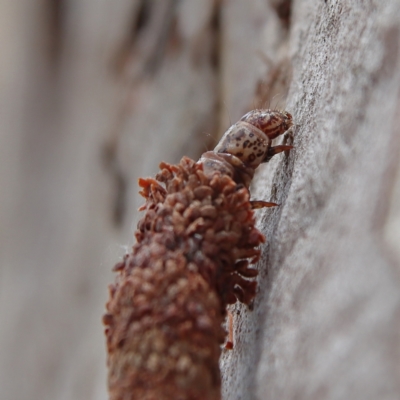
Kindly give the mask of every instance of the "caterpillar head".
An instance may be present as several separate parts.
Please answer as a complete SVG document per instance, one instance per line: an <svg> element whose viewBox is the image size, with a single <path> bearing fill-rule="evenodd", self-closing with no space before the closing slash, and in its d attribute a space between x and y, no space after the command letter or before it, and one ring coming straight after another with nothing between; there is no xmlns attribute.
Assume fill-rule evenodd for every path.
<svg viewBox="0 0 400 400"><path fill-rule="evenodd" d="M258 109L251 111L244 116L226 132L214 150L213 152L229 154L236 157L247 167L255 169L265 160L267 153L273 139L287 131L293 124L292 118L291 114L285 111L279 111L264 109Z"/></svg>
<svg viewBox="0 0 400 400"><path fill-rule="evenodd" d="M248 123L254 126L263 132L269 139L273 139L287 131L293 125L293 121L292 116L289 112L285 111L274 110L264 109L257 109L249 112L245 115L240 120Z"/></svg>

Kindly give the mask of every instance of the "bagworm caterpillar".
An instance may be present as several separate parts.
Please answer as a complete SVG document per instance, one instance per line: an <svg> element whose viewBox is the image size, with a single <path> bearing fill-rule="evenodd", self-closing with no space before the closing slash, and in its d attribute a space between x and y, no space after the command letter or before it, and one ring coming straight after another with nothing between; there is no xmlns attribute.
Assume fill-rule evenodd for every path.
<svg viewBox="0 0 400 400"><path fill-rule="evenodd" d="M118 275L115 283L109 287L110 297L107 304L107 313L103 319L106 329L108 356L108 386L111 400L151 400L174 399L187 400L220 399L220 374L218 362L226 333L222 326L226 315L226 306L237 301L250 305L255 295L257 270L249 266L260 258L259 245L266 239L255 227L253 209L276 205L262 201L250 201L249 187L256 168L276 154L289 149L293 146L272 146L272 140L287 131L293 124L291 115L287 112L260 109L249 112L226 132L214 150L204 153L198 163L184 156L178 165L160 163L160 171L155 178L139 179L142 195L147 200L141 208L145 213L135 234L137 242L129 253L114 268Z"/></svg>

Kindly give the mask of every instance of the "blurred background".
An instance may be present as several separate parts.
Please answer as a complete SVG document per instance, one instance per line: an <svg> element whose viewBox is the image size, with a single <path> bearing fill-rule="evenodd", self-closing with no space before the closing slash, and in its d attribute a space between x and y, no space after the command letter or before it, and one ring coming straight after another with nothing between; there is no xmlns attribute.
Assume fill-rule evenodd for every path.
<svg viewBox="0 0 400 400"><path fill-rule="evenodd" d="M218 137L247 111L256 107L285 108L292 113L297 126L290 155L277 156L255 177L254 198L278 202L282 206L258 212L257 219L268 239L259 266L259 288L253 312L235 305L235 351L222 355L223 391L226 399L398 399L400 395L400 118L400 4L397 0L360 2L324 0L4 0L0 2L0 400L107 400L105 344L101 319L108 296L107 287L114 279L111 269L131 246L141 204L136 179L156 174L160 160L176 163L184 154L195 159L214 145Z"/></svg>
<svg viewBox="0 0 400 400"><path fill-rule="evenodd" d="M132 243L141 200L138 196L137 177L154 175L160 161L177 162L184 155L196 158L212 146L215 137L255 104L268 101L262 95L262 86L273 67L269 54L259 46L262 40L273 43L274 52L279 44L275 38L286 35L285 18L280 18L274 5L266 1L253 2L206 0L201 2L194 0L120 0L110 1L88 0L5 0L0 3L0 111L1 116L0 149L0 222L1 226L0 305L0 396L1 400L64 399L106 399L106 354L101 319L107 297L107 285L115 279L110 270ZM279 90L281 100L285 95L283 90Z"/></svg>

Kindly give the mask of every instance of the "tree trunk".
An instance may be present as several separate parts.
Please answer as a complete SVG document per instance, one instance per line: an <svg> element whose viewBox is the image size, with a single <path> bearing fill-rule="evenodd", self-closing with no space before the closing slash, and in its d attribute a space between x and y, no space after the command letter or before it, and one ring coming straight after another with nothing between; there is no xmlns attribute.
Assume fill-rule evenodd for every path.
<svg viewBox="0 0 400 400"><path fill-rule="evenodd" d="M9 1L0 5L1 77L0 213L1 233L0 383L2 399L106 399L105 343L100 321L107 295L106 285L114 280L110 270L133 241L134 225L139 218L137 177L155 175L160 160L175 163L184 155L197 159L228 126L253 107L283 108L291 112L297 126L291 139L295 148L287 155L279 155L260 169L253 182L252 198L280 203L279 208L257 211L258 227L267 237L259 264L258 290L253 310L237 305L231 308L234 316L234 349L223 353L221 364L224 399L397 399L400 395L400 131L400 5L398 1L269 0L239 1L120 0L112 2L56 0Z"/></svg>

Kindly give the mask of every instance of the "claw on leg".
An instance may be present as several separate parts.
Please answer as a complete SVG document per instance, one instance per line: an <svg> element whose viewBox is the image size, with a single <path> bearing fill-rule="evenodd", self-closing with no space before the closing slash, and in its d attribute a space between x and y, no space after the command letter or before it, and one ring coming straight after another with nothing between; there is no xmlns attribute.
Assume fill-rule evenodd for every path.
<svg viewBox="0 0 400 400"><path fill-rule="evenodd" d="M269 202L258 200L259 201L255 200L257 201L250 201L251 207L253 209L259 209L267 207L272 207L279 206L279 204L271 202Z"/></svg>
<svg viewBox="0 0 400 400"><path fill-rule="evenodd" d="M269 148L262 162L267 162L275 155L285 151L288 151L294 148L294 146L288 145L278 145Z"/></svg>

